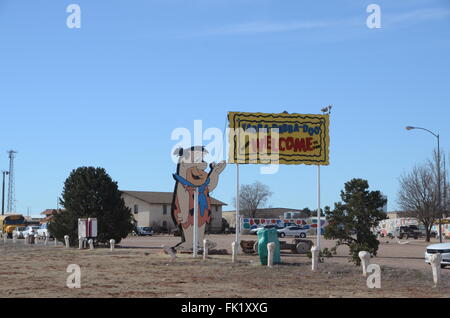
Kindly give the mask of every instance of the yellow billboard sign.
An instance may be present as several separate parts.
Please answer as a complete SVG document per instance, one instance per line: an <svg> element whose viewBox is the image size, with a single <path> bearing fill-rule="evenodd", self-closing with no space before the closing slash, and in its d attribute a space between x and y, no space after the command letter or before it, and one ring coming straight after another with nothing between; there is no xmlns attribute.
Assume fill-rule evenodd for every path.
<svg viewBox="0 0 450 318"><path fill-rule="evenodd" d="M313 115L278 113L258 113L228 112L229 129L229 163L250 164L294 164L329 165L329 115Z"/></svg>

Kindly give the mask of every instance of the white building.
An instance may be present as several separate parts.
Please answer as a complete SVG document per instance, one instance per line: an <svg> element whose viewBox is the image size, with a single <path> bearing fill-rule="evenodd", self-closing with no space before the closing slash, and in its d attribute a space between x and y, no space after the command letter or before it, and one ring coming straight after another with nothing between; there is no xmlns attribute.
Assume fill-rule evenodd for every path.
<svg viewBox="0 0 450 318"><path fill-rule="evenodd" d="M123 198L127 207L131 209L134 218L137 222L137 226L148 226L154 228L154 230L171 231L177 228L176 227L172 219L171 212L173 197L173 192L159 192L137 191L126 191L122 190L122 198ZM226 204L211 197L211 205L212 209L211 214L211 221L207 230L211 233L217 233L221 231L222 227L222 206L226 205Z"/></svg>

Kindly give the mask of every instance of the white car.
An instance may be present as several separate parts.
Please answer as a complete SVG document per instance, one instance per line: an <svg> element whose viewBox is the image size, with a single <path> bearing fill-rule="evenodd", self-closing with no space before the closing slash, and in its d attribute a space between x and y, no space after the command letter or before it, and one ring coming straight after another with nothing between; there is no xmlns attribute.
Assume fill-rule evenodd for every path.
<svg viewBox="0 0 450 318"><path fill-rule="evenodd" d="M39 226L27 226L27 228L23 231L23 235L25 239L32 233L35 235L37 235L37 231L39 228Z"/></svg>
<svg viewBox="0 0 450 318"><path fill-rule="evenodd" d="M291 236L295 237L306 238L309 229L306 229L300 226L289 226L278 230L278 234L280 237Z"/></svg>
<svg viewBox="0 0 450 318"><path fill-rule="evenodd" d="M262 229L278 228L277 225L271 224L270 225L266 225L254 228L250 230L250 234L255 235L257 235L258 231Z"/></svg>
<svg viewBox="0 0 450 318"><path fill-rule="evenodd" d="M48 224L50 223L44 223L37 229L37 233L36 233L38 237L43 238L47 237L52 238L52 235L49 233L48 228Z"/></svg>
<svg viewBox="0 0 450 318"><path fill-rule="evenodd" d="M429 245L426 250L425 255L425 262L429 264L430 264L429 257L434 254L440 253L442 256L441 264L441 268L444 268L445 266L450 265L450 243L439 243L441 244L437 244Z"/></svg>
<svg viewBox="0 0 450 318"><path fill-rule="evenodd" d="M20 227L16 227L13 231L13 235L14 237L14 233L18 239L24 238L24 231L28 228L24 226L18 226Z"/></svg>

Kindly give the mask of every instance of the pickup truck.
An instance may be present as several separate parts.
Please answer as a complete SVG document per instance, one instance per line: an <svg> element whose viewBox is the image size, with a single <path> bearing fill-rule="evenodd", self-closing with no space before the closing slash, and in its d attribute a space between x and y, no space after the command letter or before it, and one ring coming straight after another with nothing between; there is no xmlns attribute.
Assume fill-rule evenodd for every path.
<svg viewBox="0 0 450 318"><path fill-rule="evenodd" d="M404 239L402 238L406 236L406 239L409 239L411 237L415 238L413 239L417 239L421 236L421 232L419 229L416 225L411 225L407 226L403 226L399 227L398 232L397 231L399 239Z"/></svg>

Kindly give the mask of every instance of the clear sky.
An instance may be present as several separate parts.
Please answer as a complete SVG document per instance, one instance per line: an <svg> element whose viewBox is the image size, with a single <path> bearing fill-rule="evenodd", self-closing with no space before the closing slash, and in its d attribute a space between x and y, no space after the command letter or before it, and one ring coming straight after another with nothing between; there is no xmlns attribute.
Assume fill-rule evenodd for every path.
<svg viewBox="0 0 450 318"><path fill-rule="evenodd" d="M25 214L29 206L34 216L47 208L55 208L65 179L73 168L86 165L104 167L122 190L172 191L174 182L171 175L176 170L169 153L176 142L170 139L174 128L183 127L193 130L194 120L203 120L203 127L225 128L227 111L319 113L322 107L332 104L330 165L322 168L322 205L331 205L340 199L339 195L344 183L355 177L368 179L372 190L380 190L389 197L388 210L395 210L399 176L430 157L437 142L433 136L422 131L405 131L407 125L421 126L440 133L443 149L450 151L450 5L449 0L342 0L338 1L262 0L0 0L0 169L8 169L7 149L19 151L15 162L17 211ZM268 205L291 208L316 207L316 168L311 166L283 166L276 175L260 175L258 166L241 166L241 183L247 184L259 180L269 186L274 193ZM235 194L235 165L228 165L213 196L230 204L228 210L233 208L232 199ZM69 29L66 25L67 5L77 3L81 9L81 29ZM373 2L381 7L381 29L368 29L366 7Z"/></svg>

